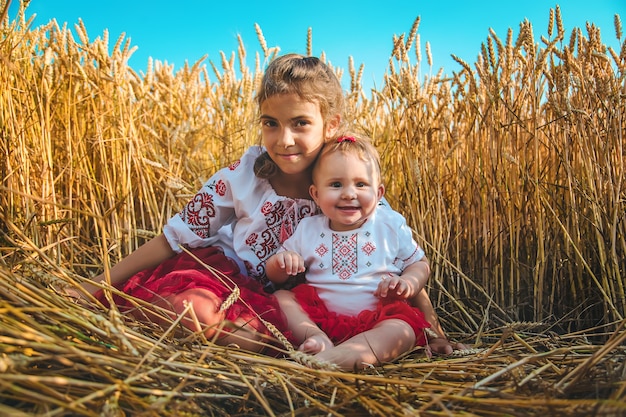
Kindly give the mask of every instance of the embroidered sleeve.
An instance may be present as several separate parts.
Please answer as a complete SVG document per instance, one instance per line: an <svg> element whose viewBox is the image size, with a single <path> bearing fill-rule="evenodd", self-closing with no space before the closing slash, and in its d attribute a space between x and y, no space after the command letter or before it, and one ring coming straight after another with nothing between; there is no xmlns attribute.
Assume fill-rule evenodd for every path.
<svg viewBox="0 0 626 417"><path fill-rule="evenodd" d="M397 257L404 267L409 265L422 259L425 255L423 250L413 237L413 233L402 216L398 215L400 219L400 223L397 228L397 233L399 244L399 252Z"/></svg>
<svg viewBox="0 0 626 417"><path fill-rule="evenodd" d="M246 173L238 172L239 160L230 166L222 169L212 176L194 196L187 203L180 212L172 217L165 226L163 231L171 246L176 250L181 243L193 247L207 246L214 243L216 234L221 227L233 221L235 216L232 187L237 181L241 181L240 177L244 177Z"/></svg>
<svg viewBox="0 0 626 417"><path fill-rule="evenodd" d="M202 188L187 204L179 214L183 222L199 237L203 239L209 238L215 231L219 227L224 224L226 219L232 217L232 204L228 203L231 193L229 184L220 177L220 172L206 183Z"/></svg>

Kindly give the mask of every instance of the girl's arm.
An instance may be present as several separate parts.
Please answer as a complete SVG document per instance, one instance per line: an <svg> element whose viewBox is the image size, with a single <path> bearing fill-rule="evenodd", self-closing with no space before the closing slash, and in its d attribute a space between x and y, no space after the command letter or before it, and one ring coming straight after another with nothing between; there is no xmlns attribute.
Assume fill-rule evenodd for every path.
<svg viewBox="0 0 626 417"><path fill-rule="evenodd" d="M425 257L421 260L406 267L401 275L403 279L411 280L413 289L418 291L410 296L409 300L410 304L420 309L424 314L426 319L431 325L431 329L438 337L429 337L428 343L433 352L441 354L451 354L455 349L460 350L466 349L466 346L460 343L450 342L439 321L438 315L436 313L433 305L425 289L430 273L430 267L428 262Z"/></svg>
<svg viewBox="0 0 626 417"><path fill-rule="evenodd" d="M238 163L222 169L213 175L184 207L181 212L171 217L162 229L167 233L173 245L182 244L192 247L205 247L215 243L215 235L222 226L233 221L235 214L235 205L255 200L258 196L254 192L256 182L248 180L253 173L254 161L256 157L253 151L248 151ZM142 270L155 267L175 254L164 234L160 234L137 249L107 271L95 277L93 281L97 283L104 281L108 271L111 284L120 284ZM92 283L88 282L82 285L87 292L93 294L100 288ZM198 216L210 217L210 221L205 225L199 225L197 221ZM235 199L232 189L237 189L240 195L245 195L246 199Z"/></svg>
<svg viewBox="0 0 626 417"><path fill-rule="evenodd" d="M160 234L135 250L109 270L110 282L112 284L122 283L138 272L150 268L155 267L165 260L175 255L176 252L172 250L164 235ZM88 282L81 284L86 291L92 294L96 292L100 287ZM106 269L105 271L93 279L94 283L99 283L105 280Z"/></svg>
<svg viewBox="0 0 626 417"><path fill-rule="evenodd" d="M425 289L422 289L420 292L409 300L411 305L420 309L424 314L426 319L431 325L431 330L435 333L440 337L447 340L447 337L440 323L431 301Z"/></svg>
<svg viewBox="0 0 626 417"><path fill-rule="evenodd" d="M420 309L424 314L426 319L431 325L431 330L438 335L435 337L428 337L428 344L432 352L440 354L450 354L455 350L464 350L468 347L458 342L452 342L449 340L440 323L431 301L425 289L422 289L418 294L409 300L410 304Z"/></svg>

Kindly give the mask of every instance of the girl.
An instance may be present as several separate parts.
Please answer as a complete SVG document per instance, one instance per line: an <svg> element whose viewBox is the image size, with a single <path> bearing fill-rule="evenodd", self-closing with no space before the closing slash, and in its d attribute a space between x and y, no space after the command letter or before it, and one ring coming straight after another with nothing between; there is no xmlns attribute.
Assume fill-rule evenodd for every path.
<svg viewBox="0 0 626 417"><path fill-rule="evenodd" d="M291 292L281 290L275 293L286 316L295 342L300 345L300 350L315 354L318 359L329 361L344 369L359 368L392 360L415 346L427 344L424 329L430 327L422 312L417 308L410 306L407 300L421 291L428 281L429 266L423 250L414 240L404 218L398 213L380 204L385 189L381 181L379 156L373 145L364 138L352 135L340 137L324 146L313 169L313 182L309 192L324 214L303 219L295 233L283 243L283 248L267 261L266 273L272 282L282 283L292 276L306 271L307 283L296 286ZM412 275L400 275L409 266L415 271Z"/></svg>
<svg viewBox="0 0 626 417"><path fill-rule="evenodd" d="M245 349L259 351L264 347L259 341L269 333L257 314L283 331L285 323L265 273L265 262L294 231L301 219L318 213L317 205L310 199L311 168L322 146L339 129L344 103L343 91L335 73L318 58L289 54L277 58L270 63L262 79L256 98L260 111L262 146L251 147L237 162L213 175L184 208L167 222L161 234L139 248L110 269L95 278L96 283L105 279L126 293L172 312L172 318L194 307L191 317L182 323L196 331L196 323L202 323L204 334L222 344L235 343ZM422 309L431 313L427 318L438 328L437 317L424 291L416 299ZM240 299L224 311L219 308L232 292L235 283L240 289ZM205 263L217 270L215 274L198 264L181 246L190 250ZM453 350L440 331L440 351ZM88 292L96 293L101 286L95 284L84 284ZM113 301L122 306L129 303L117 296Z"/></svg>

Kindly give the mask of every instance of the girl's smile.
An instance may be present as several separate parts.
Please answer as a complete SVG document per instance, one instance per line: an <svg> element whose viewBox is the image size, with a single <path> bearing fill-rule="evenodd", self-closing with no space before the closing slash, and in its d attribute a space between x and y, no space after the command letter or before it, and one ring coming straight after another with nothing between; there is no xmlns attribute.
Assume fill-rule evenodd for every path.
<svg viewBox="0 0 626 417"><path fill-rule="evenodd" d="M274 95L264 101L261 107L261 129L264 144L269 155L283 173L289 175L299 175L308 172L326 138L326 130L318 102L305 101L295 94Z"/></svg>

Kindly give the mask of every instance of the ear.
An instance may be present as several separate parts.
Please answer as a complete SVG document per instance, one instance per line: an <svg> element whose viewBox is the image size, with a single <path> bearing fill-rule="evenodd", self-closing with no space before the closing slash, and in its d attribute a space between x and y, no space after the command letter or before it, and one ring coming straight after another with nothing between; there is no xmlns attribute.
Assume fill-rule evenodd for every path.
<svg viewBox="0 0 626 417"><path fill-rule="evenodd" d="M326 139L330 138L334 136L338 130L341 123L341 116L340 114L336 114L328 119L326 126Z"/></svg>
<svg viewBox="0 0 626 417"><path fill-rule="evenodd" d="M378 197L378 201L380 201L384 195L385 192L385 188L383 184L380 184L378 188L378 192L377 193Z"/></svg>
<svg viewBox="0 0 626 417"><path fill-rule="evenodd" d="M309 193L316 204L318 204L318 192L317 188L313 183L309 188Z"/></svg>

